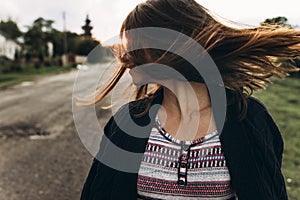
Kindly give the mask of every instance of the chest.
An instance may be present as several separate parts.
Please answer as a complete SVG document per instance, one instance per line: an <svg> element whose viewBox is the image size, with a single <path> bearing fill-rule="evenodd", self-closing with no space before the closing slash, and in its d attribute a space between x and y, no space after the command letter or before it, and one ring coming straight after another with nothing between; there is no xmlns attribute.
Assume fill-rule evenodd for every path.
<svg viewBox="0 0 300 200"><path fill-rule="evenodd" d="M185 144L160 132L160 127L153 127L148 141L138 174L137 185L138 196L142 199L147 198L165 199L168 197L179 199L184 199L188 197L191 199L208 199L212 198L225 199L230 199L235 195L231 187L230 181L230 175L226 165L226 161L221 149L221 144L217 133L215 132L203 138L203 141L190 141Z"/></svg>

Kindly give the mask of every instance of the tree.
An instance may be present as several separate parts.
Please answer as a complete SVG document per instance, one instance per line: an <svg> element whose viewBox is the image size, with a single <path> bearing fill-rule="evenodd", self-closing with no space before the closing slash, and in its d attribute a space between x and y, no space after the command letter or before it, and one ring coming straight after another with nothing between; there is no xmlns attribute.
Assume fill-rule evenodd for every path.
<svg viewBox="0 0 300 200"><path fill-rule="evenodd" d="M9 38L14 40L23 35L22 34L22 33L19 28L16 22L15 22L10 19L6 20L8 21L1 21L0 24L0 31L1 31L6 34Z"/></svg>
<svg viewBox="0 0 300 200"><path fill-rule="evenodd" d="M96 46L100 44L99 42L91 38L89 38L83 37L82 39L81 37L76 53L79 55L88 55Z"/></svg>
<svg viewBox="0 0 300 200"><path fill-rule="evenodd" d="M54 55L56 56L60 56L64 54L64 41L63 43L64 38L64 34L66 34L68 47L67 48L67 53L69 53L81 55L88 55L89 52L100 43L92 38L83 36L76 33L72 32L69 31L65 33L57 30L56 29L52 29L48 36L49 41L51 41L54 45Z"/></svg>
<svg viewBox="0 0 300 200"><path fill-rule="evenodd" d="M298 26L293 26L288 23L288 19L287 18L282 16L279 16L274 18L269 18L265 20L265 21L260 24L263 26L274 25L278 27L285 27L293 29L294 28ZM292 59L279 58L275 61L278 63L280 63L285 67L289 67L293 66L299 68L300 66L300 56L299 56ZM295 77L300 77L300 72L297 72L295 73L290 74Z"/></svg>
<svg viewBox="0 0 300 200"><path fill-rule="evenodd" d="M95 40L92 36L91 30L94 28L91 25L91 19L90 21L88 14L86 17L85 24L82 28L84 32L80 38L77 49L76 54L81 55L88 55L93 49L99 45L101 46L99 41Z"/></svg>
<svg viewBox="0 0 300 200"><path fill-rule="evenodd" d="M83 31L84 29L84 33L83 35L87 37L92 37L91 29L92 31L93 27L89 24L91 24L91 19L90 21L88 14L85 21L85 25L83 26L82 27Z"/></svg>
<svg viewBox="0 0 300 200"><path fill-rule="evenodd" d="M53 25L54 21L50 20L46 20L43 18L38 18L33 22L32 26L28 26L28 30L24 35L24 40L27 53L31 55L28 57L38 57L40 61L43 61L45 57L48 53L47 44L47 42L51 41L51 34L53 31L52 23Z"/></svg>
<svg viewBox="0 0 300 200"><path fill-rule="evenodd" d="M27 54L26 55L28 61L31 57L39 58L40 61L44 61L44 59L47 55L48 51L47 47L47 43L49 42L53 43L54 47L54 56L60 56L65 53L64 46L64 39L65 33L67 38L67 53L72 54L82 55L87 56L96 46L101 43L90 36L92 35L87 34L79 35L79 34L68 31L66 33L55 29L52 26L54 22L51 20L47 20L43 18L37 18L30 27L28 25L28 31L24 34L24 38L25 46ZM87 30L91 30L91 28L86 28Z"/></svg>
<svg viewBox="0 0 300 200"><path fill-rule="evenodd" d="M64 46L63 39L64 35L63 35L64 33L55 29L51 29L53 30L49 33L48 37L49 39L49 41L53 43L54 47L53 52L54 50L54 56L59 56L63 55L64 51Z"/></svg>
<svg viewBox="0 0 300 200"><path fill-rule="evenodd" d="M282 16L280 16L273 18L269 18L265 20L265 21L261 23L262 26L266 26L270 25L281 26L292 28L292 24L291 26L288 22L288 19L286 17Z"/></svg>

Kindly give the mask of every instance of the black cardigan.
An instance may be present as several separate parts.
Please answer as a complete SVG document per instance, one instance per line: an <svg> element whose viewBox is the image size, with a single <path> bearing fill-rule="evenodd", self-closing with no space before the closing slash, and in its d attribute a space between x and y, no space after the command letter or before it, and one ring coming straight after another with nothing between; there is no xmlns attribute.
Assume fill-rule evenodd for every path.
<svg viewBox="0 0 300 200"><path fill-rule="evenodd" d="M283 140L278 128L264 105L255 98L251 97L248 100L247 116L241 121L238 121L237 114L238 107L236 103L227 106L226 121L220 139L223 151L231 178L233 188L237 194L239 200L288 200L284 178L281 171L281 167L283 148ZM154 107L154 112L149 112L148 114L138 118L131 116L136 113L145 108L146 100L137 100L129 103L130 112L126 112L125 105L109 120L104 129L104 133L106 137L102 137L99 153L93 161L90 171L83 188L81 196L81 200L99 200L120 199L137 200L137 173L129 173L120 171L113 169L98 161L100 158L107 161L118 162L120 165L125 162L132 162L119 155L112 155L114 145L131 152L143 153L148 140L151 128L151 123L159 107ZM144 139L134 137L123 132L117 125L116 121L122 124L127 124L130 117L137 124L144 127L138 134L146 134ZM151 105L157 104L161 105L163 97L162 88L155 94ZM132 163L138 171L142 157L140 157L138 162ZM230 91L226 89L226 94L228 99L232 96Z"/></svg>

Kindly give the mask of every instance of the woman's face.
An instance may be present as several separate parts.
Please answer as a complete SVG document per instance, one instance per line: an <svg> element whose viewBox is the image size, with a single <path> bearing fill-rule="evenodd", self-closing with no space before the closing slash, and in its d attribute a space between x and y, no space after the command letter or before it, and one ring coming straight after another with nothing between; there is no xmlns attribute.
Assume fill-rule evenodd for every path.
<svg viewBox="0 0 300 200"><path fill-rule="evenodd" d="M133 67L129 69L129 73L132 77L132 81L136 86L140 86L146 84L159 84L166 81L170 80L183 81L187 81L185 77L179 72L172 68L161 64L149 63L151 64L146 64L138 66Z"/></svg>
<svg viewBox="0 0 300 200"><path fill-rule="evenodd" d="M141 70L141 67L135 67L129 70L129 74L130 74L132 78L132 82L137 86L141 86L145 84L150 83L154 81L154 79L151 79L151 77Z"/></svg>

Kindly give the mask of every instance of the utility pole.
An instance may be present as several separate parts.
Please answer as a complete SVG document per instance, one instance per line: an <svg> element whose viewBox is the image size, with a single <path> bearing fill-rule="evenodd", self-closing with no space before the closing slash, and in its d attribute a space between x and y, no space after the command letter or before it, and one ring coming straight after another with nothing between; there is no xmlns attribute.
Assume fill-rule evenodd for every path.
<svg viewBox="0 0 300 200"><path fill-rule="evenodd" d="M66 20L66 13L64 10L62 15L63 17L63 27L64 39L63 37L64 43L63 43L64 45L64 54L67 55L68 51L67 53L68 49L67 36Z"/></svg>

